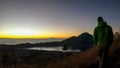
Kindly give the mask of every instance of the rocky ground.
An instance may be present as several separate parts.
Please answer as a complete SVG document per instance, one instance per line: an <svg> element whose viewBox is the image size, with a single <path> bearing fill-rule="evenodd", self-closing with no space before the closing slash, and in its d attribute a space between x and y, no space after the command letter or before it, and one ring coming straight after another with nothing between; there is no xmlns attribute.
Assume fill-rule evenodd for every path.
<svg viewBox="0 0 120 68"><path fill-rule="evenodd" d="M106 67L111 68L120 68L120 47L118 48L112 52L112 55L111 53L108 59L108 63L105 64L109 66ZM96 62L87 67L88 68L98 68L98 66L99 62L97 60Z"/></svg>

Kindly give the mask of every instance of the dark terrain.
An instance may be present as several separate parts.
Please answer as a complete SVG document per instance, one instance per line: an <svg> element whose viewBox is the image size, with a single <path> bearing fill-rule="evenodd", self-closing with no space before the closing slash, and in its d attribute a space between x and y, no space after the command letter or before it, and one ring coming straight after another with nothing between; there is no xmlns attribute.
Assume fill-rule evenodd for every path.
<svg viewBox="0 0 120 68"><path fill-rule="evenodd" d="M0 68L98 68L98 60L99 62L98 53L98 48L94 45L92 45L92 40L90 43L89 41L89 40L91 36L89 34L85 33L84 33L77 37L72 37L62 41L58 42L54 42L38 43L35 44L25 43L14 45L9 45L1 44L0 47ZM120 68L120 33L114 40L113 45L111 46L109 58L108 63L105 64L108 65L108 68ZM69 47L73 47L73 49L76 49L76 47L80 47L78 48L81 49L81 52L71 52L53 51L35 50L27 50L23 48L38 47L47 47L51 46L56 47L56 46L60 46L62 45L64 49L64 45L66 45L66 50ZM86 49L85 47L87 46L83 45L80 45L81 43L86 44L91 43L91 46ZM79 39L80 41L80 39L85 40L80 43L79 43L78 39ZM89 35L89 39L85 36L88 35ZM74 45L75 44L77 45Z"/></svg>

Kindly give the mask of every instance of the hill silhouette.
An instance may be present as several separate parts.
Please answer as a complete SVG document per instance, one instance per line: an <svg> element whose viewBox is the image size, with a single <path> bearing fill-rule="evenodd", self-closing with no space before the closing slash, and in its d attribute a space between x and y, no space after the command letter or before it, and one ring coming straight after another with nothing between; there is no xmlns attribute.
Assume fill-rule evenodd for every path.
<svg viewBox="0 0 120 68"><path fill-rule="evenodd" d="M93 39L92 35L86 32L84 33L83 33L76 37L74 36L71 37L62 41L63 46L66 46L71 49L80 49L81 51L85 51L93 47Z"/></svg>
<svg viewBox="0 0 120 68"><path fill-rule="evenodd" d="M47 42L41 43L37 43L33 44L27 43L16 44L15 46L11 45L13 46L10 46L6 44L1 44L0 48L7 50L11 50L22 49L36 47L54 47L61 46L65 47L65 49L69 48L70 49L78 49L82 51L85 51L93 47L93 40L92 35L86 32L84 33L83 33L76 37L74 36L71 37L62 41Z"/></svg>

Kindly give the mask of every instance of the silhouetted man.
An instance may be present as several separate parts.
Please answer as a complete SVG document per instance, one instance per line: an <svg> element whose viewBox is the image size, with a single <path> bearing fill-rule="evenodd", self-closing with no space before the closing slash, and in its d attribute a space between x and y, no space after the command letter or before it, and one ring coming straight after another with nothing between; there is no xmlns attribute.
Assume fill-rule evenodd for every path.
<svg viewBox="0 0 120 68"><path fill-rule="evenodd" d="M99 68L106 68L107 64L107 60L109 52L109 49L112 44L113 40L113 32L111 26L107 25L107 24L103 19L102 17L98 17L98 25L97 26L94 30L94 35L93 33L94 37L94 41L95 43L99 48L99 53L100 59Z"/></svg>

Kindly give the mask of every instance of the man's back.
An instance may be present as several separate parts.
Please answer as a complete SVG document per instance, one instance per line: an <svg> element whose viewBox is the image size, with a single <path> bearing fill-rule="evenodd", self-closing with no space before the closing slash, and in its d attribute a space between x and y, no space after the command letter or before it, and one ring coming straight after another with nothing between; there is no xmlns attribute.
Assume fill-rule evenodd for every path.
<svg viewBox="0 0 120 68"><path fill-rule="evenodd" d="M112 28L108 25L107 24L107 23L103 21L99 21L98 24L99 25L95 28L94 33L94 40L96 45L98 46L102 46L105 45L103 46L111 45L113 40L113 35Z"/></svg>

